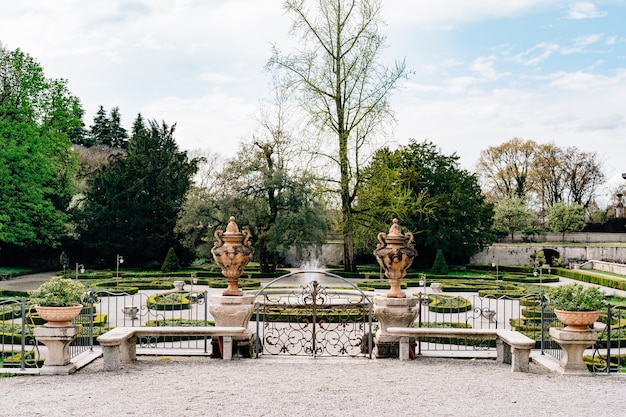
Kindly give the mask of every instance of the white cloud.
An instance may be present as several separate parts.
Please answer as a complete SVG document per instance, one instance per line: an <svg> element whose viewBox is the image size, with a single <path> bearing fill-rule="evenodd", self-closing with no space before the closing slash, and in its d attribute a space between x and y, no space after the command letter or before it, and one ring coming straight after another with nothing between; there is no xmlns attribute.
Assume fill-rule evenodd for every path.
<svg viewBox="0 0 626 417"><path fill-rule="evenodd" d="M233 156L237 151L240 141L252 132L255 125L252 117L256 109L256 102L252 102L245 97L235 96L223 91L215 91L195 99L176 97L166 97L160 98L143 106L140 112L145 116L158 121L164 120L168 123L178 123L175 135L179 147L183 149L210 149L227 157Z"/></svg>
<svg viewBox="0 0 626 417"><path fill-rule="evenodd" d="M567 19L572 19L576 20L583 19L590 19L604 17L608 15L608 12L598 10L595 4L591 2L579 2L572 5L567 14Z"/></svg>
<svg viewBox="0 0 626 417"><path fill-rule="evenodd" d="M552 43L545 42L541 42L530 48L509 58L511 61L523 64L523 65L532 66L536 65L545 60L555 53L560 49L559 45Z"/></svg>
<svg viewBox="0 0 626 417"><path fill-rule="evenodd" d="M208 81L217 84L224 84L239 83L243 81L242 79L222 72L206 72L199 75L198 78L199 80Z"/></svg>
<svg viewBox="0 0 626 417"><path fill-rule="evenodd" d="M440 30L443 26L451 26L455 22L465 22L510 17L526 13L538 7L543 7L555 1L541 0L474 0L470 1L464 0L421 0L419 1L388 1L383 4L383 17L390 25L414 23L432 25Z"/></svg>

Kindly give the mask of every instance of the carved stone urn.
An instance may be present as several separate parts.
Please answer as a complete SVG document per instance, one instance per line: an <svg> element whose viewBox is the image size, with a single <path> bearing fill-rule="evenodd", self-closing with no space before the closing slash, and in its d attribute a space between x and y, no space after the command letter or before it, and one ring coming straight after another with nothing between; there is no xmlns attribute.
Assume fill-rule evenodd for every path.
<svg viewBox="0 0 626 417"><path fill-rule="evenodd" d="M238 226L235 222L235 218L231 216L225 232L220 229L216 230L214 235L216 239L214 246L211 250L215 262L220 266L222 273L228 280L228 288L221 294L225 296L242 296L243 292L238 287L238 279L242 274L245 267L253 255L254 250L250 242L250 235L249 231L240 232Z"/></svg>
<svg viewBox="0 0 626 417"><path fill-rule="evenodd" d="M242 337L233 337L233 355L241 354L247 357L251 356L252 334L248 327L254 308L253 303L256 295L244 294L242 290L238 288L238 280L254 252L250 242L250 235L248 231L240 232L238 226L235 222L235 218L231 216L225 232L218 229L215 233L216 242L211 250L215 262L220 266L222 273L228 280L228 288L219 295L210 295L208 309L215 321L215 325L219 327L243 327L247 329ZM213 356L217 357L220 350L219 342L217 338L212 339L213 347Z"/></svg>
<svg viewBox="0 0 626 417"><path fill-rule="evenodd" d="M385 271L385 275L389 280L391 286L390 291L385 295L389 298L405 298L406 294L400 289L401 279L405 277L407 269L411 266L413 260L417 254L417 250L412 246L413 234L409 232L402 234L400 227L398 223L398 219L393 219L393 223L388 234L381 232L377 235L379 243L373 253L378 263Z"/></svg>
<svg viewBox="0 0 626 417"><path fill-rule="evenodd" d="M418 299L412 295L408 297L400 288L401 282L417 253L411 244L414 236L409 232L402 234L397 218L393 219L393 223L388 234L382 232L378 234L379 243L374 253L378 263L383 268L390 283L390 291L384 296L374 296L374 312L379 322L379 328L375 336L375 345L374 354L379 358L399 357L399 337L388 333L387 328L392 327L410 327L419 315Z"/></svg>

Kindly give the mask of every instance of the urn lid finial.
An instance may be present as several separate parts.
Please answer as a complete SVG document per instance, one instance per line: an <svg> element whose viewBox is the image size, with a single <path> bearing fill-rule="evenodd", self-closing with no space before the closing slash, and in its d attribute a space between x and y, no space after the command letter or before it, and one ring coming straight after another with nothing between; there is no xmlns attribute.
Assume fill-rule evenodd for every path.
<svg viewBox="0 0 626 417"><path fill-rule="evenodd" d="M402 236L401 228L400 227L398 223L398 219L396 218L394 218L392 222L392 226L391 226L389 231L388 236L392 235L395 236Z"/></svg>
<svg viewBox="0 0 626 417"><path fill-rule="evenodd" d="M228 225L227 225L225 234L240 234L240 231L238 226L235 222L235 218L234 216L230 216Z"/></svg>

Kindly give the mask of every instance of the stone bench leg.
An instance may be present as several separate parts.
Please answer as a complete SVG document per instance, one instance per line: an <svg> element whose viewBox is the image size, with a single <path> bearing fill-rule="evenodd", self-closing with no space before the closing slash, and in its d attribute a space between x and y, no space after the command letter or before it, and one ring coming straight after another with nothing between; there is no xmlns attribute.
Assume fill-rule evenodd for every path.
<svg viewBox="0 0 626 417"><path fill-rule="evenodd" d="M407 336L402 336L400 337L399 346L399 360L404 361L410 360L410 356L409 352L410 346L409 347L410 342L410 338Z"/></svg>
<svg viewBox="0 0 626 417"><path fill-rule="evenodd" d="M511 347L501 339L497 337L496 341L497 359L500 363L508 364L512 364L512 356Z"/></svg>
<svg viewBox="0 0 626 417"><path fill-rule="evenodd" d="M223 360L231 360L232 358L233 344L233 340L231 336L224 336L222 337L223 347Z"/></svg>
<svg viewBox="0 0 626 417"><path fill-rule="evenodd" d="M120 357L121 361L126 363L131 362L136 360L136 353L137 337L133 336L124 341L121 345L121 352Z"/></svg>
<svg viewBox="0 0 626 417"><path fill-rule="evenodd" d="M121 362L120 358L121 356L121 352L120 345L113 346L102 346L103 358L103 371L116 371L121 369Z"/></svg>
<svg viewBox="0 0 626 417"><path fill-rule="evenodd" d="M121 364L130 362L136 360L136 347L137 337L132 337L120 343L120 345L106 346L102 346L103 356L103 370L108 371L116 371L122 368Z"/></svg>
<svg viewBox="0 0 626 417"><path fill-rule="evenodd" d="M525 349L513 347L512 349L512 361L511 363L513 372L529 372L529 367L530 349Z"/></svg>
<svg viewBox="0 0 626 417"><path fill-rule="evenodd" d="M497 358L500 363L511 364L512 372L529 372L529 365L530 349L520 348L513 347L502 340L503 339L496 339L497 354Z"/></svg>

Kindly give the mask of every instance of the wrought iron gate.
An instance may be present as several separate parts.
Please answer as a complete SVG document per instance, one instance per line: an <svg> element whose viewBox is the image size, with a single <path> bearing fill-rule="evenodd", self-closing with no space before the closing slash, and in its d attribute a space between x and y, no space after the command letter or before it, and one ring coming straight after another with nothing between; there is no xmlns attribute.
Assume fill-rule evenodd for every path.
<svg viewBox="0 0 626 417"><path fill-rule="evenodd" d="M304 271L285 275L271 282L257 293L255 308L256 314L256 326L255 349L256 356L262 355L278 355L325 356L367 356L371 358L372 344L372 303L366 294L353 284L343 278L333 274L316 271ZM299 275L306 277L312 274L319 278L299 287L290 286L272 287L276 282L285 281ZM332 280L340 280L344 288L347 283L349 290L320 284Z"/></svg>

